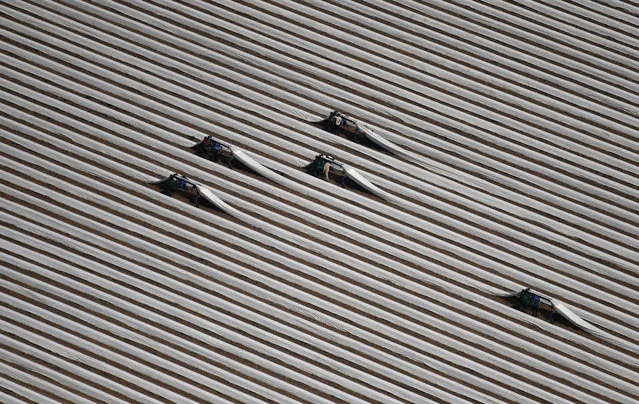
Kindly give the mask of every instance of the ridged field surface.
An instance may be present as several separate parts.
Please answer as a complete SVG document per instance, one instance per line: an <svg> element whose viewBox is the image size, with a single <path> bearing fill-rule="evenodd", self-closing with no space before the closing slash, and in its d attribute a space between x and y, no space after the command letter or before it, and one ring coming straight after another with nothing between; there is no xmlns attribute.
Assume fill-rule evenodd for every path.
<svg viewBox="0 0 639 404"><path fill-rule="evenodd" d="M439 403L634 403L639 396L639 4L629 0L427 0L0 0L0 403ZM601 333L588 332L560 318L552 324L545 312L533 317L499 294L528 287L563 304ZM305 173L303 166L327 152L375 186L375 191L340 186ZM394 153L314 126L334 109L347 114L392 145ZM216 163L196 155L190 146L210 135L255 164L256 170ZM195 203L183 194L167 195L153 182L177 172L199 183L220 204Z"/></svg>

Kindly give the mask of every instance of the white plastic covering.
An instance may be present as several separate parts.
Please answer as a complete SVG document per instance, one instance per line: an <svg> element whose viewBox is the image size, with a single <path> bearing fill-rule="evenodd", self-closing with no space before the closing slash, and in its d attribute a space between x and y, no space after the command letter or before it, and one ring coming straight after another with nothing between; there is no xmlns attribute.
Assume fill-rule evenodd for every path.
<svg viewBox="0 0 639 404"><path fill-rule="evenodd" d="M248 221L253 225L255 225L255 223L259 223L259 221L256 221L254 219ZM507 335L503 335L499 338L506 339L509 337ZM20 154L21 152L15 150L14 149L13 154ZM482 311L478 311L477 315L482 315ZM444 286L446 289L450 289L450 286ZM334 231L339 231L339 228L335 228ZM222 223L220 223L216 221L216 225L218 225ZM484 301L484 304L490 302L488 301ZM450 316L451 314L450 312L446 315ZM600 347L597 349L601 349L605 347ZM177 206L181 207L183 205L177 205ZM269 231L274 231L271 229L269 229ZM55 167L49 167L52 169ZM331 253L331 256L335 254ZM511 328L512 326L512 322L510 326ZM361 267L361 264L358 265ZM490 293L490 290L487 292ZM280 235L278 232L278 236ZM480 301L483 299L479 299ZM118 197L121 198L122 196ZM466 283L468 283L467 280ZM477 297L477 295L474 296ZM440 298L442 297L441 295Z"/></svg>
<svg viewBox="0 0 639 404"><path fill-rule="evenodd" d="M561 315L573 324L595 336L609 342L614 343L631 351L635 350L635 347L618 338L617 338L587 322L571 310L564 304L556 300L538 293L533 292L550 302L557 313ZM377 187L360 174L356 169L343 165L348 177L363 188L380 197L391 201L398 200L394 196L383 190ZM254 222L253 219L244 215L224 202L218 197L211 192L211 190L202 186L198 186L202 196L221 209L232 215L250 222ZM240 158L248 167L268 178L275 179L279 179L276 174L253 159L249 157L246 153L236 148L239 152ZM485 288L488 293L501 297L512 297L520 295L520 291L506 292L499 292L493 289ZM372 134L378 139L382 137ZM367 133L373 133L369 130L366 130ZM392 145L389 141L385 143Z"/></svg>
<svg viewBox="0 0 639 404"><path fill-rule="evenodd" d="M235 210L213 193L211 189L205 186L199 185L197 187L201 197L208 201L216 207L225 212L230 214L234 214Z"/></svg>
<svg viewBox="0 0 639 404"><path fill-rule="evenodd" d="M299 188L298 187L298 189L299 189Z"/></svg>
<svg viewBox="0 0 639 404"><path fill-rule="evenodd" d="M305 270L308 271L308 270L309 269Z"/></svg>
<svg viewBox="0 0 639 404"><path fill-rule="evenodd" d="M0 371L10 381L1 388L33 386L63 401L80 402L101 387L90 378L105 382L101 401L144 401L143 392L157 384L160 401L217 400L217 392L234 402L422 402L428 400L491 402L635 402L639 397L637 345L639 325L637 237L638 111L636 7L627 2L482 1L344 0L339 2L115 0L80 2L69 0L13 1L0 4L3 31L0 89L3 116L0 166L3 170L0 253L1 270L2 332L21 335L9 347L37 358L1 355ZM332 136L299 120L307 112L330 108L352 112L376 125L372 141L394 151L392 155ZM522 283L557 297L558 312L601 339L533 318L489 297L494 290L514 290ZM347 192L298 170L318 150L330 153L355 170L353 177L385 199ZM149 188L150 176L177 171L197 180L200 195L228 214L197 208ZM238 146L240 158L258 177L195 158L186 149L192 139L210 134ZM119 361L108 372L128 380L122 387L84 366L99 366L101 357ZM42 400L20 387L25 399ZM195 355L224 362L221 368Z"/></svg>
<svg viewBox="0 0 639 404"><path fill-rule="evenodd" d="M136 173L131 173L134 174ZM137 177L136 176L136 178L137 178Z"/></svg>
<svg viewBox="0 0 639 404"><path fill-rule="evenodd" d="M602 340L619 346L630 351L637 352L637 346L629 343L599 328L582 318L569 308L569 306L556 299L532 290L531 292L541 297L547 301L557 313L574 325L594 336L602 339ZM513 291L506 291L486 290L487 292L496 296L505 298L516 297L520 296L521 290Z"/></svg>
<svg viewBox="0 0 639 404"><path fill-rule="evenodd" d="M0 351L0 356L3 360L0 364L0 380L0 388L8 390L28 399L41 403L58 402L89 403L93 404L95 402L72 392L49 381L45 378L38 377L21 369L28 369L44 376L46 374L38 372L37 365L29 363L18 355L13 356L3 355L4 351ZM36 389L47 391L49 395L45 396L37 392ZM24 399L14 401L20 404L24 404ZM16 367L10 366L5 362L13 362ZM52 380L60 382L59 377L57 380L54 373ZM23 384L12 382L9 378L18 381ZM56 396L60 401L56 400Z"/></svg>
<svg viewBox="0 0 639 404"><path fill-rule="evenodd" d="M495 375L493 376L497 377L497 373L495 373L486 367L485 369L481 370L487 374ZM518 369L518 367L514 365L511 365L506 362L502 362L502 364L507 366L513 369ZM462 359L462 357L458 357L457 360L466 363L466 360ZM499 377L501 379L506 377L502 372ZM519 384L515 380L511 380L510 383ZM233 253L233 258L238 258L237 254ZM483 355L478 351L472 350L477 354ZM547 380L547 383L554 384L551 380ZM136 244L143 244L139 241L135 241ZM137 231L144 231L147 235L149 231L142 230ZM289 264L286 260L283 260L282 262ZM309 272L310 267L304 270ZM122 234L116 237L122 238ZM260 265L259 262L256 262L257 265ZM185 249L185 246L180 247ZM378 315L382 314L381 311ZM265 264L260 264L263 266ZM468 348L463 348L466 350ZM350 288L353 290L353 287ZM104 244L103 242L100 244ZM60 223L57 224L60 225ZM282 258L279 259L282 260Z"/></svg>
<svg viewBox="0 0 639 404"><path fill-rule="evenodd" d="M361 174L358 170L354 168L344 164L343 166L346 173L349 179L350 179L366 190L379 197L391 201L395 199L391 194L383 190L372 183Z"/></svg>
<svg viewBox="0 0 639 404"><path fill-rule="evenodd" d="M555 299L551 299L552 305L556 312L568 320L574 325L599 338L605 341L619 346L630 351L637 352L637 346L621 339L599 328L585 320L575 313L565 304Z"/></svg>
<svg viewBox="0 0 639 404"><path fill-rule="evenodd" d="M46 347L54 353L64 356L69 355L70 350L57 344L49 343L44 344L44 349L38 349L17 339L11 338L3 338L3 345L8 346L19 353L0 348L0 361L11 363L18 368L27 369L44 378L52 380L60 384L62 388L57 387L54 392L62 398L70 399L74 402L83 402L83 399L78 399L77 395L67 390L74 390L86 396L109 403L126 404L128 401L86 383L81 379L90 380L100 383L106 388L116 386L116 391L132 398L144 396L140 393L128 388L97 374L46 351ZM0 326L5 333L26 336L32 341L33 345L37 345L37 338L35 334L9 323L4 320L0 320ZM0 315L17 319L24 315L9 309L7 302L17 299L6 294L1 294L0 299L3 303L0 307ZM30 375L26 377L26 382L41 385L41 381ZM46 363L51 363L54 367L53 369L35 360L30 359L29 356L39 358ZM5 280L0 280L0 286L4 289L13 286ZM56 368L63 369L76 377L70 376L56 370ZM6 276L8 272L4 267L0 267L1 272ZM9 370L9 375L13 374Z"/></svg>
<svg viewBox="0 0 639 404"><path fill-rule="evenodd" d="M518 200L521 201L523 200L521 194L519 197L518 195ZM618 236L615 236L617 240L621 240L622 239L618 237L621 235L616 235ZM581 234L583 235L580 235L580 237L585 237L583 236L589 237L585 234ZM571 235L572 236L573 236L572 232Z"/></svg>
<svg viewBox="0 0 639 404"><path fill-rule="evenodd" d="M291 181L269 169L254 159L246 152L236 147L231 148L236 159L252 170L265 177L286 186L289 186L293 184ZM342 165L349 179L353 181L364 189L381 198L392 201L396 198L389 193L376 186L364 177L357 169L350 167L343 163ZM293 163L298 166L301 165L299 161Z"/></svg>
<svg viewBox="0 0 639 404"><path fill-rule="evenodd" d="M391 141L380 135L376 133L362 124L359 127L362 133L370 140L384 149L396 155L409 161L413 161L415 159L413 155L407 150L399 146Z"/></svg>
<svg viewBox="0 0 639 404"><path fill-rule="evenodd" d="M259 174L269 179L276 180L278 175L274 172L261 164L251 157L248 153L241 149L237 147L233 146L231 149L235 158L240 162L250 169ZM298 165L302 162L293 162Z"/></svg>
<svg viewBox="0 0 639 404"><path fill-rule="evenodd" d="M196 181L188 179L195 186L200 197L212 204L216 208L232 216L245 221L250 221L254 225L256 224L254 220L249 219L249 216L235 208L231 206L216 195L212 189ZM251 166L259 169L265 172L264 170L269 170L250 158L246 158L242 160L249 162ZM159 180L150 182L153 185L161 184L168 180L169 176L167 176ZM246 156L244 153L242 157ZM262 227L258 225L255 227Z"/></svg>

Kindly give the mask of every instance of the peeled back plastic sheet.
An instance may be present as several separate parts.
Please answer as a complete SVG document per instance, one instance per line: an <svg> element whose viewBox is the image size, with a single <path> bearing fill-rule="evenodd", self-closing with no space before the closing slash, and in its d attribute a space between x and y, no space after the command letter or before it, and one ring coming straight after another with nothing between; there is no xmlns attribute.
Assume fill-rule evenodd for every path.
<svg viewBox="0 0 639 404"><path fill-rule="evenodd" d="M208 188L199 184L196 187L199 193L200 197L206 200L220 210L233 216L236 216L237 211L229 205L216 195Z"/></svg>
<svg viewBox="0 0 639 404"><path fill-rule="evenodd" d="M588 322L575 313L565 304L558 300L536 292L532 291L535 294L549 301L556 313L560 315L577 327L596 337L600 338L605 341L621 347L633 352L638 352L637 346L636 346L618 338ZM520 295L521 291L500 291L491 294L495 296L506 298L515 297Z"/></svg>
<svg viewBox="0 0 639 404"><path fill-rule="evenodd" d="M244 151L235 147L230 147L236 159L255 172L267 178L281 183L283 178L278 175L274 172L261 164L251 157ZM396 198L387 192L374 185L355 169L347 166L346 164L342 166L350 179L366 190L379 197L393 202Z"/></svg>
<svg viewBox="0 0 639 404"><path fill-rule="evenodd" d="M487 292L495 296L505 298L516 297L520 295L521 291L522 290L514 291L499 291L495 289L485 289Z"/></svg>
<svg viewBox="0 0 639 404"><path fill-rule="evenodd" d="M198 192L200 197L204 199L221 211L227 214L245 222L255 227L264 229L266 230L262 223L256 220L251 216L233 207L224 201L219 197L209 188L195 181L189 180L193 183ZM165 178L151 183L153 184L161 184L169 179L170 177ZM265 170L269 170L256 162L254 164L261 166ZM284 238L293 241L293 239L289 237L282 237Z"/></svg>
<svg viewBox="0 0 639 404"><path fill-rule="evenodd" d="M275 173L270 170L258 162L253 158L246 152L240 148L228 144L220 143L224 146L229 148L235 159L251 170L269 179L273 179ZM191 146L191 149L194 149L201 145L203 140L201 140ZM301 165L302 163L300 160L290 162L297 166Z"/></svg>
<svg viewBox="0 0 639 404"><path fill-rule="evenodd" d="M379 197L393 202L396 198L392 195L373 184L354 168L343 165L344 170L347 174L348 178L366 190Z"/></svg>
<svg viewBox="0 0 639 404"><path fill-rule="evenodd" d="M214 206L222 211L236 217L236 210L226 203L220 198L213 193L210 189L193 180L189 179L189 180L197 190L199 193L200 197L204 198ZM152 185L159 185L164 183L172 177L170 175L159 180L151 182Z"/></svg>
<svg viewBox="0 0 639 404"><path fill-rule="evenodd" d="M586 321L572 311L562 302L553 299L552 304L556 312L578 327L591 334L608 342L619 346L628 350L636 353L639 351L637 346L620 339Z"/></svg>
<svg viewBox="0 0 639 404"><path fill-rule="evenodd" d="M425 169L439 174L448 178L455 178L456 174L445 168L434 164L428 159L415 153L403 148L382 136L376 133L372 130L360 124L360 133L364 134L367 138L385 150L407 161L418 165Z"/></svg>
<svg viewBox="0 0 639 404"><path fill-rule="evenodd" d="M406 159L412 161L412 156L405 150L389 140L377 134L372 130L360 125L359 127L361 132L370 140L379 146L388 151L398 156Z"/></svg>
<svg viewBox="0 0 639 404"><path fill-rule="evenodd" d="M251 157L244 151L236 147L232 146L231 149L234 157L246 167L263 176L272 180L275 174L275 173L270 170L266 167L261 164Z"/></svg>
<svg viewBox="0 0 639 404"><path fill-rule="evenodd" d="M591 324L587 322L580 317L569 309L566 305L561 302L556 300L552 300L552 304L555 311L576 326L587 331L592 334L599 336L601 333L601 331Z"/></svg>

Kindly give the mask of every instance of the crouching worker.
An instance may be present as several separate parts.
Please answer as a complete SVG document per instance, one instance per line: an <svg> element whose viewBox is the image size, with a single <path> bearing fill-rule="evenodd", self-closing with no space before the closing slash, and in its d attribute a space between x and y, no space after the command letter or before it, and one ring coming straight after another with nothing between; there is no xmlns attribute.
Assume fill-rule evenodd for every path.
<svg viewBox="0 0 639 404"><path fill-rule="evenodd" d="M315 159L313 161L309 166L307 170L309 170L307 172L311 175L315 177L321 178L321 176L323 169L324 163L323 165L324 158L323 160L322 155L316 155Z"/></svg>
<svg viewBox="0 0 639 404"><path fill-rule="evenodd" d="M221 144L216 141L210 135L203 139L201 146L201 156L206 158L215 162L219 162L219 153L222 147Z"/></svg>
<svg viewBox="0 0 639 404"><path fill-rule="evenodd" d="M526 288L520 293L519 300L518 304L516 308L519 310L523 310L528 307L532 308L531 309L531 315L537 317L540 304L540 300L539 296L530 291L530 288Z"/></svg>
<svg viewBox="0 0 639 404"><path fill-rule="evenodd" d="M328 120L329 125L328 129L332 132L337 132L337 129L338 130L342 120L341 115L339 111L335 110L330 112Z"/></svg>
<svg viewBox="0 0 639 404"><path fill-rule="evenodd" d="M177 173L174 173L169 176L169 178L164 182L163 187L163 193L169 196L172 196L180 187L180 180Z"/></svg>

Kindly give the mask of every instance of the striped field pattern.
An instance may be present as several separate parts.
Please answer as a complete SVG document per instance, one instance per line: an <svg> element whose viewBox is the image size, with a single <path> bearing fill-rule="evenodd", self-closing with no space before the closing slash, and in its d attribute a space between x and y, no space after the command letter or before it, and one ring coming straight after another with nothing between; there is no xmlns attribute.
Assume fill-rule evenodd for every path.
<svg viewBox="0 0 639 404"><path fill-rule="evenodd" d="M199 403L499 403L638 402L639 392L639 3L629 0L0 0L0 391L0 402ZM497 294L528 287L558 300L609 337L601 338L569 324L522 312ZM377 195L323 181L304 172L303 167L319 153L331 153L381 190ZM333 109L346 113L404 151L401 155L325 131L309 122L325 118ZM189 147L208 135L245 153L265 170L262 174L197 157ZM195 180L224 202L225 209L194 203L183 195L166 196L152 182L176 172Z"/></svg>

